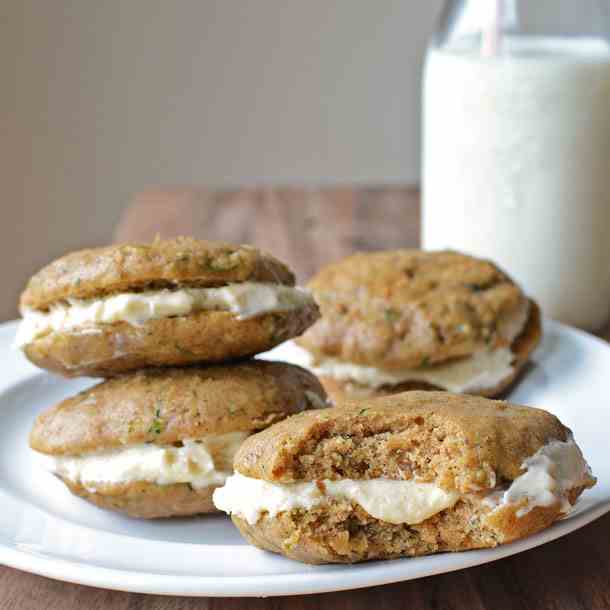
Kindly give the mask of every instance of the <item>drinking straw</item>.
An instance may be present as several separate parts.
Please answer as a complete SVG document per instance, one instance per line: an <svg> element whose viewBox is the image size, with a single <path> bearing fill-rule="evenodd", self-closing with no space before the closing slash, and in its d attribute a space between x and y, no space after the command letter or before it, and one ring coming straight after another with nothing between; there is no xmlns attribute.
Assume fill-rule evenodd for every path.
<svg viewBox="0 0 610 610"><path fill-rule="evenodd" d="M486 57L493 57L497 56L501 53L502 39L502 30L501 25L503 21L503 13L504 11L503 0L494 0L494 6L492 16L482 34L481 56Z"/></svg>

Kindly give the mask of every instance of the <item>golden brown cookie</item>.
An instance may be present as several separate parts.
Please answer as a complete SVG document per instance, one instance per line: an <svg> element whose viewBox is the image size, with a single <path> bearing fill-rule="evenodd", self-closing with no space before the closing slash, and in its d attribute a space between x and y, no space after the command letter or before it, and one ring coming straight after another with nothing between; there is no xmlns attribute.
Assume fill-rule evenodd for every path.
<svg viewBox="0 0 610 610"><path fill-rule="evenodd" d="M101 486L94 488L89 488L64 477L60 477L72 493L86 500L100 508L120 512L135 518L149 519L188 516L216 512L212 499L213 492L217 487L213 485L197 488L187 484L179 484L161 485L145 482L139 482Z"/></svg>
<svg viewBox="0 0 610 610"><path fill-rule="evenodd" d="M107 377L149 366L172 366L223 361L250 356L267 350L289 338L299 335L319 317L317 306L307 292L294 286L294 276L285 265L271 256L252 247L181 238L147 244L125 244L71 253L51 263L32 278L21 297L22 319L15 342L35 365L70 377L82 375Z"/></svg>
<svg viewBox="0 0 610 610"><path fill-rule="evenodd" d="M384 395L411 389L439 389L486 396L497 396L515 380L540 340L541 326L539 309L508 276L490 262L449 251L398 250L356 254L321 270L309 284L323 315L297 342L305 351L302 363L318 375L333 398L340 400L346 397Z"/></svg>
<svg viewBox="0 0 610 610"><path fill-rule="evenodd" d="M30 446L43 457L49 468L75 493L102 507L123 511L132 516L151 518L211 512L211 493L232 471L233 455L245 438L292 414L326 405L325 392L314 375L291 364L250 360L244 363L176 369L151 369L112 378L62 402L38 416L30 435Z"/></svg>
<svg viewBox="0 0 610 610"><path fill-rule="evenodd" d="M235 474L213 495L217 507L231 514L234 522L248 541L260 547L307 563L351 562L493 547L544 529L570 509L582 491L596 483L570 432L556 417L543 410L471 396L416 391L380 398L348 402L337 408L298 414L250 437L239 449L234 462Z"/></svg>
<svg viewBox="0 0 610 610"><path fill-rule="evenodd" d="M532 301L530 314L525 328L510 347L510 367L502 377L489 386L469 389L467 393L489 398L500 397L517 381L527 364L530 356L540 342L542 334L542 328L539 307ZM438 384L415 381L400 382L396 385L388 384L375 387L358 383L352 380L344 379L337 379L329 375L324 375L308 360L307 365L318 377L330 397L336 402L357 398L383 396L416 390L432 390L437 391L445 389ZM427 366L429 371L442 368L443 364ZM452 363L453 359L447 363Z"/></svg>
<svg viewBox="0 0 610 610"><path fill-rule="evenodd" d="M294 276L287 266L272 256L253 247L195 239L187 236L166 240L159 239L150 244L121 244L70 253L50 263L31 278L21 297L20 306L40 310L47 310L53 303L71 298L87 300L105 295L138 290L145 290L151 287L172 288L179 284L207 287L244 282L276 283L291 286L295 284Z"/></svg>

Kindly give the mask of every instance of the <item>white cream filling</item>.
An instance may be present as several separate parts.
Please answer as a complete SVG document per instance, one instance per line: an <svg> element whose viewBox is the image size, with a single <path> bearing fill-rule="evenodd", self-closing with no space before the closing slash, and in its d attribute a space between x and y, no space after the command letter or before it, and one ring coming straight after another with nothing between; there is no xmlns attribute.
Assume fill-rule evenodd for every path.
<svg viewBox="0 0 610 610"><path fill-rule="evenodd" d="M331 499L344 499L358 504L373 517L391 523L416 524L454 505L461 498L458 493L444 490L432 483L426 483L409 480L393 480L381 478L366 480L347 479L335 481L327 480L285 484L272 483L236 473L227 479L225 485L214 492L213 499L217 508L227 513L237 515L251 524L256 524L265 512L271 519L282 512L297 509L309 509L327 502ZM528 505L517 512L517 517L522 517L536 506L550 506L561 501L564 513L571 508L567 498L567 492L589 480L590 470L574 440L570 439L566 442L552 441L523 463L524 474L514 480L508 489L492 491L482 501L493 509L527 499Z"/></svg>
<svg viewBox="0 0 610 610"><path fill-rule="evenodd" d="M43 466L50 471L76 483L81 483L89 492L94 492L99 484L123 484L137 482L148 482L160 485L169 485L179 483L188 483L196 488L222 484L232 473L231 467L234 455L249 433L245 432L233 432L220 435L212 435L195 440L184 440L181 447L169 445L142 444L114 450L73 456L55 456L39 455Z"/></svg>
<svg viewBox="0 0 610 610"><path fill-rule="evenodd" d="M298 508L310 509L317 505L325 503L331 498L344 499L358 504L373 517L391 523L418 523L443 510L452 506L458 499L458 494L445 491L433 484L402 480L393 480L381 478L366 480L353 480L349 479L334 481L328 480L287 484L277 484L249 477L236 473L227 479L225 485L214 492L213 499L217 508L225 512L239 516L251 524L255 524L265 512L272 518L282 512Z"/></svg>
<svg viewBox="0 0 610 610"><path fill-rule="evenodd" d="M410 381L425 382L451 392L460 393L494 388L514 372L515 354L508 348L500 348L493 350L485 350L474 353L471 357L457 359L434 365L392 370L355 364L331 358L324 358L317 362L304 350L300 350L299 358L300 362L294 362L304 366L319 376L328 376L341 381L349 381L374 389L387 385L396 385Z"/></svg>
<svg viewBox="0 0 610 610"><path fill-rule="evenodd" d="M513 481L508 489L496 491L489 495L486 500L489 505L495 508L521 502L525 499L528 503L516 513L520 518L536 507L548 507L560 502L562 506L562 512L566 512L572 509L567 497L568 490L581 486L591 478L591 471L579 448L570 437L566 442L554 440L544 446L532 456L525 460L521 467L525 472Z"/></svg>
<svg viewBox="0 0 610 610"><path fill-rule="evenodd" d="M302 288L275 284L244 282L216 288L181 288L129 293L114 294L98 299L69 299L65 302L54 304L47 313L27 308L21 311L23 318L18 329L15 341L16 346L21 347L50 332L72 330L91 325L109 324L120 321L136 325L155 319L187 315L197 311L218 310L231 312L241 320L271 312L290 311L314 302L311 294Z"/></svg>
<svg viewBox="0 0 610 610"><path fill-rule="evenodd" d="M291 361L308 369L318 376L327 376L340 381L351 382L363 387L354 388L354 392L366 395L383 386L390 386L408 382L424 382L451 392L462 393L481 391L495 388L514 373L515 356L509 347L494 349L483 349L467 357L455 359L440 363L412 368L387 369L371 366L361 365L334 358L315 358L304 349L297 348ZM530 313L530 303L526 300L515 314L500 321L498 327L498 334L510 345L519 336L526 324Z"/></svg>

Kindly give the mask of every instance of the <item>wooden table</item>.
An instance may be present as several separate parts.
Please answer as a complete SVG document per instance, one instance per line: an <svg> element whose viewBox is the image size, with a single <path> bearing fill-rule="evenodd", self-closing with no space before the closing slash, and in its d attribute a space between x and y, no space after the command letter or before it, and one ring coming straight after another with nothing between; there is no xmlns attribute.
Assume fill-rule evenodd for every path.
<svg viewBox="0 0 610 610"><path fill-rule="evenodd" d="M487 565L419 580L356 591L287 598L256 599L170 598L108 591L63 583L7 568L0 568L0 609L39 610L147 609L152 610L202 609L210 608L241 609L275 608L341 610L388 609L531 610L536 609L577 610L610 608L610 514L580 530L550 544ZM332 188L320 190L294 188L245 190L219 193L194 189L151 190L138 196L126 212L116 231L117 239L151 239L157 232L164 236L191 234L200 237L252 243L268 249L291 265L303 281L321 265L358 249L405 247L418 245L419 201L417 190L412 188L385 187L381 188ZM609 328L599 334L610 340Z"/></svg>

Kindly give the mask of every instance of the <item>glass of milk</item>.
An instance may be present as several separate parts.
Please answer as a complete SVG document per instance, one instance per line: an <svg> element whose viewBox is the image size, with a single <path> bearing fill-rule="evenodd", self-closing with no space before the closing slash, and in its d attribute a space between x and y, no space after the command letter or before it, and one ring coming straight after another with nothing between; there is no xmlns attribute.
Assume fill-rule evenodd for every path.
<svg viewBox="0 0 610 610"><path fill-rule="evenodd" d="M458 0L448 1L426 59L423 94L423 189L422 242L425 249L451 248L494 260L517 280L538 302L547 316L591 330L602 326L610 313L610 44L610 0L538 0L534 1Z"/></svg>

